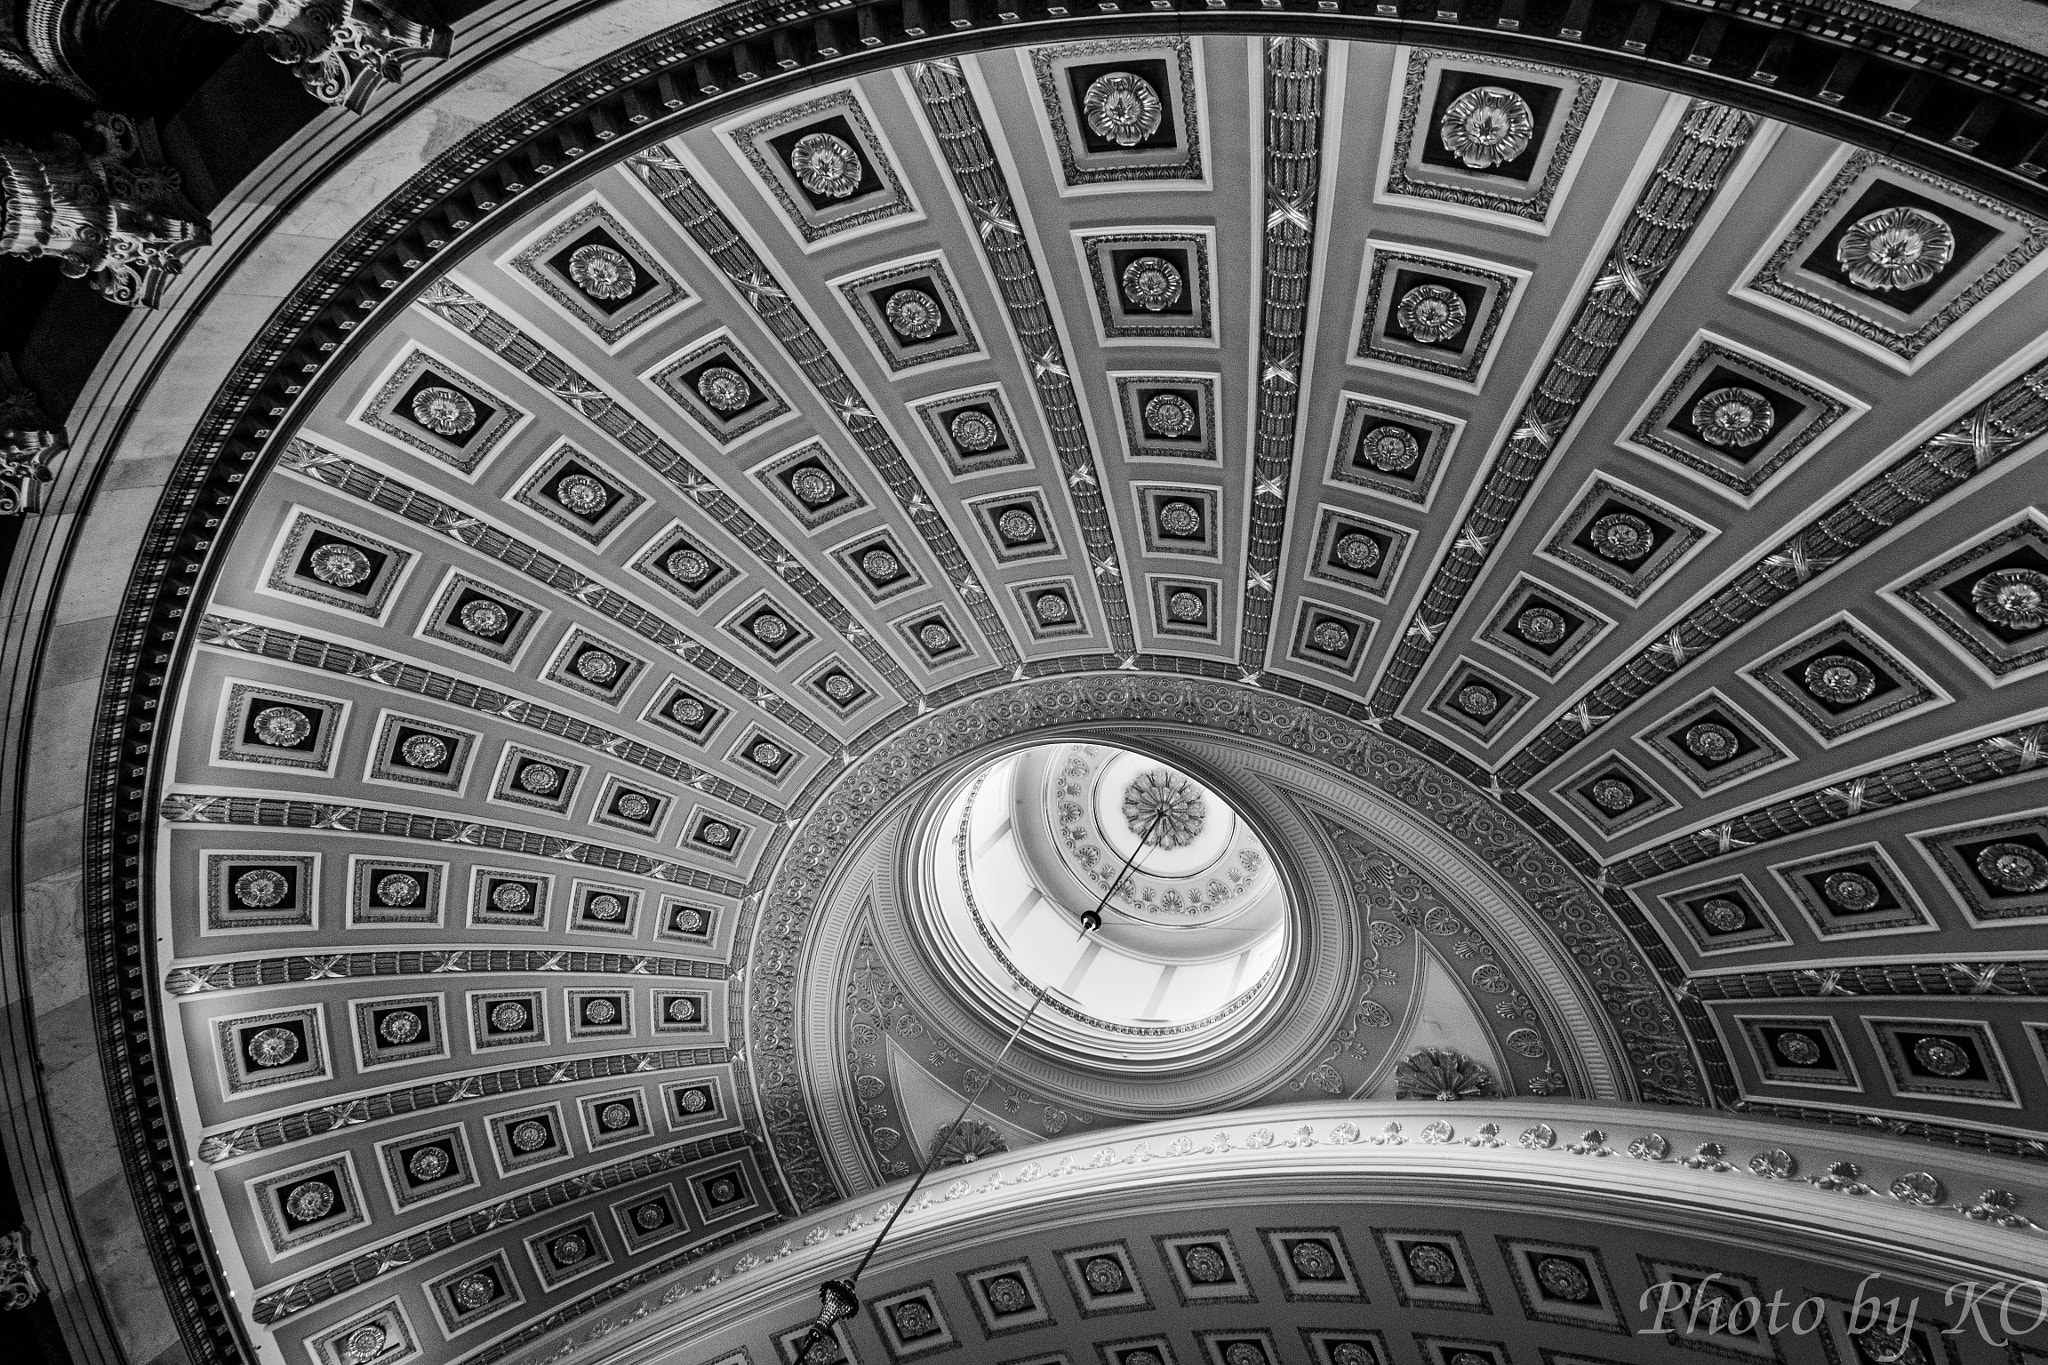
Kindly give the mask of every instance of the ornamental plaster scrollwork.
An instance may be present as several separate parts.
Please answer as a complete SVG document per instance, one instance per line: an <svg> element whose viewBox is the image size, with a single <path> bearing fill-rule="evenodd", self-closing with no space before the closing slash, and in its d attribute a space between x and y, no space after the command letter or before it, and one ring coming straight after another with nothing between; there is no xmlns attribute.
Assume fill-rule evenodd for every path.
<svg viewBox="0 0 2048 1365"><path fill-rule="evenodd" d="M1363 727L1300 703L1224 683L1110 674L1019 683L925 715L851 766L796 828L777 865L763 871L769 890L741 926L735 952L747 955L749 987L734 1026L745 1031L756 1091L779 1168L799 1209L816 1209L839 1198L839 1187L821 1148L806 1092L796 1005L813 918L839 864L881 814L975 752L1040 733L1072 732L1077 724L1167 720L1224 735L1252 737L1336 768L1464 845L1502 874L1583 973L1627 1049L1638 1093L1668 1103L1704 1105L1707 1091L1690 1047L1655 973L1589 887L1558 856L1488 797L1421 756Z"/></svg>
<svg viewBox="0 0 2048 1365"><path fill-rule="evenodd" d="M92 115L87 142L61 133L39 148L0 139L0 253L31 258L53 258L64 275L83 281L116 304L154 307L189 255L209 241L208 226L182 195L178 173L164 165L153 129L123 115L103 112Z"/></svg>
<svg viewBox="0 0 2048 1365"><path fill-rule="evenodd" d="M0 516L13 516L40 510L42 485L51 482L50 461L68 444L65 430L44 412L35 393L22 381L9 357L0 354Z"/></svg>
<svg viewBox="0 0 2048 1365"><path fill-rule="evenodd" d="M230 0L226 5L204 0L164 0L175 7L243 33L260 36L270 57L291 68L310 94L322 102L360 113L378 88L400 82L404 66L423 59L447 56L452 36L445 26L409 17L401 0Z"/></svg>

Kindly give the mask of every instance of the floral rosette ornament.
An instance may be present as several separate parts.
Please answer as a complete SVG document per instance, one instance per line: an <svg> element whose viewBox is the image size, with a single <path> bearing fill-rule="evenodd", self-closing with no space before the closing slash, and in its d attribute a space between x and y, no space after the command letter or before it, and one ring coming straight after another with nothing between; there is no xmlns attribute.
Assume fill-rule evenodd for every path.
<svg viewBox="0 0 2048 1365"><path fill-rule="evenodd" d="M1467 319L1467 310L1464 300L1453 291L1441 285L1426 284L1413 287L1402 296L1397 305L1395 319L1397 326L1419 344L1433 345L1447 341L1462 329Z"/></svg>
<svg viewBox="0 0 2048 1365"><path fill-rule="evenodd" d="M1146 80L1132 72L1114 71L1099 77L1089 85L1082 98L1082 112L1089 127L1096 135L1124 148L1133 148L1157 132L1163 123L1164 105L1157 90Z"/></svg>
<svg viewBox="0 0 2048 1365"><path fill-rule="evenodd" d="M1835 258L1855 286L1878 293L1915 289L1929 283L1953 260L1956 244L1954 234L1944 219L1923 210L1903 205L1874 212L1856 220L1838 239Z"/></svg>
<svg viewBox="0 0 2048 1365"><path fill-rule="evenodd" d="M811 193L839 199L850 198L858 187L863 175L862 162L855 148L841 138L829 133L817 132L800 138L790 152L790 167L800 185Z"/></svg>
<svg viewBox="0 0 2048 1365"><path fill-rule="evenodd" d="M1445 110L1438 128L1441 145L1470 169L1489 170L1515 160L1530 146L1536 124L1531 108L1520 95L1501 87L1483 86L1461 93Z"/></svg>

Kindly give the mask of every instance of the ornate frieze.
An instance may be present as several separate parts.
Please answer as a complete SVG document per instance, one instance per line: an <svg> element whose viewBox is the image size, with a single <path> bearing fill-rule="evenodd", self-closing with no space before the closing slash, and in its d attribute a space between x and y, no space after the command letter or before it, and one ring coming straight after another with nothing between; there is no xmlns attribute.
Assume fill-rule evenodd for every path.
<svg viewBox="0 0 2048 1365"><path fill-rule="evenodd" d="M38 148L0 139L0 254L55 259L63 275L84 281L111 301L132 306L155 306L187 257L209 240L208 226L182 195L178 173L163 164L153 128L123 115L103 112L92 115L88 142L60 133Z"/></svg>

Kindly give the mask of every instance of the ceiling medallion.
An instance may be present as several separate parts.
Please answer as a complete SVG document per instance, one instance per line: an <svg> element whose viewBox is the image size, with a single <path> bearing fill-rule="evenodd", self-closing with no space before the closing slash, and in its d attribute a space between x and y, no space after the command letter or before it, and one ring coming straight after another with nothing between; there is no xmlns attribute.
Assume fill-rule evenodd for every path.
<svg viewBox="0 0 2048 1365"><path fill-rule="evenodd" d="M587 475L572 473L557 481L552 489L555 500L571 512L587 517L594 516L601 512L611 499L611 495L603 484Z"/></svg>
<svg viewBox="0 0 2048 1365"><path fill-rule="evenodd" d="M451 1295L460 1308L473 1311L490 1303L496 1296L495 1286L490 1277L480 1272L468 1275L457 1281L451 1289Z"/></svg>
<svg viewBox="0 0 2048 1365"><path fill-rule="evenodd" d="M1748 916L1740 903L1729 897L1713 897L1699 906L1699 913L1702 919L1709 927L1721 932L1730 932L1741 929L1747 922Z"/></svg>
<svg viewBox="0 0 2048 1365"><path fill-rule="evenodd" d="M696 388L706 403L719 412L734 413L746 407L753 399L751 387L741 374L729 367L717 366L705 370L697 379Z"/></svg>
<svg viewBox="0 0 2048 1365"><path fill-rule="evenodd" d="M1159 94L1149 82L1133 72L1116 71L1105 74L1091 83L1083 95L1082 108L1088 127L1098 135L1124 148L1134 147L1157 132L1163 123L1164 107Z"/></svg>
<svg viewBox="0 0 2048 1365"><path fill-rule="evenodd" d="M1172 439L1186 436L1195 430L1197 417L1194 407L1183 398L1173 394L1160 394L1148 400L1143 409L1143 418L1146 429L1152 435Z"/></svg>
<svg viewBox="0 0 2048 1365"><path fill-rule="evenodd" d="M252 725L256 738L265 745L276 747L292 747L302 744L311 736L313 728L310 718L297 709L280 706L262 708L255 716Z"/></svg>
<svg viewBox="0 0 2048 1365"><path fill-rule="evenodd" d="M1944 1039L1933 1037L1921 1037L1912 1044L1912 1053L1915 1059L1929 1071L1939 1076L1952 1077L1963 1075L1970 1069L1971 1059L1965 1050Z"/></svg>
<svg viewBox="0 0 2048 1365"><path fill-rule="evenodd" d="M1820 1046L1810 1035L1799 1032L1787 1032L1779 1035L1773 1045L1774 1049L1784 1061L1796 1066L1811 1067L1821 1060Z"/></svg>
<svg viewBox="0 0 2048 1365"><path fill-rule="evenodd" d="M1975 866L1980 876L1993 887L2011 894L2034 894L2048 889L2048 858L2029 846L2011 842L2000 842L1989 845L1978 852L1975 859Z"/></svg>
<svg viewBox="0 0 2048 1365"><path fill-rule="evenodd" d="M409 874L393 873L380 878L375 885L375 892L379 901L388 906L401 907L411 906L419 901L423 893L423 888L418 878Z"/></svg>
<svg viewBox="0 0 2048 1365"><path fill-rule="evenodd" d="M586 905L587 913L593 918L605 921L615 921L623 918L626 908L624 900L619 896L608 893L601 893L590 897Z"/></svg>
<svg viewBox="0 0 2048 1365"><path fill-rule="evenodd" d="M936 335L943 324L943 314L937 301L923 290L908 288L895 291L883 302L884 314L890 328L901 339L911 342L925 341Z"/></svg>
<svg viewBox="0 0 2048 1365"><path fill-rule="evenodd" d="M700 835L704 842L715 847L729 847L736 838L737 832L732 826L715 820L705 822L700 828Z"/></svg>
<svg viewBox="0 0 2048 1365"><path fill-rule="evenodd" d="M921 627L918 633L918 639L926 649L935 653L950 648L954 643L954 635L944 625L934 622Z"/></svg>
<svg viewBox="0 0 2048 1365"><path fill-rule="evenodd" d="M861 571L869 578L878 583L885 582L901 575L902 567L896 556L887 550L875 547L864 553L860 560Z"/></svg>
<svg viewBox="0 0 2048 1365"><path fill-rule="evenodd" d="M1164 851L1186 846L1199 835L1206 821L1206 803L1200 790L1186 776L1161 767L1141 774L1127 785L1122 798L1122 811L1130 831L1143 839L1150 829L1150 841Z"/></svg>
<svg viewBox="0 0 2048 1365"><path fill-rule="evenodd" d="M1637 562L1649 553L1653 545L1654 533L1648 521L1629 513L1617 512L1601 517L1592 524L1590 535L1593 550L1603 558L1625 564Z"/></svg>
<svg viewBox="0 0 2048 1365"><path fill-rule="evenodd" d="M1873 695L1878 681L1873 670L1859 660L1846 655L1827 654L1811 660L1802 671L1803 686L1812 695L1821 701L1838 705L1850 705L1862 702Z"/></svg>
<svg viewBox="0 0 2048 1365"><path fill-rule="evenodd" d="M1845 911L1852 913L1864 912L1874 908L1881 898L1881 889L1869 876L1853 871L1841 871L1830 874L1822 880L1822 892L1827 901Z"/></svg>
<svg viewBox="0 0 2048 1365"><path fill-rule="evenodd" d="M340 1354L346 1365L366 1365L384 1351L387 1339L385 1328L376 1324L367 1324L352 1331L342 1344Z"/></svg>
<svg viewBox="0 0 2048 1365"><path fill-rule="evenodd" d="M1636 804L1637 796L1632 786L1626 782L1616 778L1606 778L1595 782L1590 789L1592 799L1602 809L1612 813L1621 813Z"/></svg>
<svg viewBox="0 0 2048 1365"><path fill-rule="evenodd" d="M1169 597L1168 604L1169 613L1173 619L1186 622L1195 622L1201 620L1204 614L1203 602L1199 594L1183 591L1174 593Z"/></svg>
<svg viewBox="0 0 2048 1365"><path fill-rule="evenodd" d="M1035 613L1043 624L1061 624L1071 618L1070 608L1065 598L1055 593L1048 593L1038 598L1034 606Z"/></svg>
<svg viewBox="0 0 2048 1365"><path fill-rule="evenodd" d="M708 1107L708 1101L701 1090L692 1089L682 1093L677 1100L678 1107L687 1112L693 1113L700 1112ZM690 928L698 927L693 923Z"/></svg>
<svg viewBox="0 0 2048 1365"><path fill-rule="evenodd" d="M987 1281L983 1286L983 1291L991 1307L999 1314L1009 1314L1019 1312L1035 1305L1023 1282L1013 1275L1003 1275Z"/></svg>
<svg viewBox="0 0 2048 1365"><path fill-rule="evenodd" d="M806 506L817 508L827 505L839 495L839 487L830 474L818 467L808 467L795 472L790 481L791 489Z"/></svg>
<svg viewBox="0 0 2048 1365"><path fill-rule="evenodd" d="M634 1224L644 1231L652 1231L662 1226L667 1220L667 1213L659 1203L651 1203L641 1207L633 1214Z"/></svg>
<svg viewBox="0 0 2048 1365"><path fill-rule="evenodd" d="M1421 454L1420 444L1410 432L1392 425L1381 425L1365 432L1360 441L1360 454L1377 468L1384 472L1397 473L1411 468L1419 461Z"/></svg>
<svg viewBox="0 0 2048 1365"><path fill-rule="evenodd" d="M549 1138L548 1128L542 1123L534 1120L527 1120L516 1125L509 1134L510 1140L514 1148L522 1152L530 1152L547 1145Z"/></svg>
<svg viewBox="0 0 2048 1365"><path fill-rule="evenodd" d="M653 802L646 796L636 792L627 792L620 795L614 805L614 809L619 816L631 821L646 821L653 811Z"/></svg>
<svg viewBox="0 0 2048 1365"><path fill-rule="evenodd" d="M372 566L366 553L356 546L331 542L315 548L309 558L309 568L314 577L335 587L354 588L371 578Z"/></svg>
<svg viewBox="0 0 2048 1365"><path fill-rule="evenodd" d="M1121 274L1121 289L1129 300L1148 312L1159 312L1177 303L1183 295L1184 287L1180 272L1169 261L1157 256L1143 256L1129 263Z"/></svg>
<svg viewBox="0 0 2048 1365"><path fill-rule="evenodd" d="M260 909L274 906L281 903L289 891L289 884L283 875L267 869L259 869L241 874L233 884L234 897L244 906Z"/></svg>
<svg viewBox="0 0 2048 1365"><path fill-rule="evenodd" d="M1423 344L1440 343L1456 335L1466 323L1467 309L1463 299L1453 291L1441 285L1423 284L1411 288L1400 298L1396 311L1396 324L1414 340Z"/></svg>
<svg viewBox="0 0 2048 1365"><path fill-rule="evenodd" d="M844 675L835 673L826 677L823 683L824 690L833 700L843 702L850 699L856 693L856 686L851 679Z"/></svg>
<svg viewBox="0 0 2048 1365"><path fill-rule="evenodd" d="M788 623L778 616L764 614L756 618L750 625L750 629L757 639L770 646L779 644L788 638L791 632L791 628Z"/></svg>
<svg viewBox="0 0 2048 1365"><path fill-rule="evenodd" d="M1465 91L1447 107L1438 127L1443 147L1471 169L1485 170L1511 162L1526 150L1532 138L1535 122L1533 112L1523 97L1505 88L1486 86Z"/></svg>
<svg viewBox="0 0 2048 1365"><path fill-rule="evenodd" d="M1686 749L1696 757L1708 762L1723 762L1735 756L1741 742L1733 729L1715 722L1700 722L1687 729L1683 738Z"/></svg>
<svg viewBox="0 0 2048 1365"><path fill-rule="evenodd" d="M1762 394L1748 388L1733 386L1715 390L1703 396L1692 409L1691 420L1702 439L1712 445L1744 448L1757 444L1769 436L1776 422L1776 415L1768 399Z"/></svg>
<svg viewBox="0 0 2048 1365"><path fill-rule="evenodd" d="M292 1031L279 1027L267 1027L254 1034L246 1045L247 1056L256 1064L265 1067L276 1067L289 1062L297 1056L301 1047L299 1038Z"/></svg>
<svg viewBox="0 0 2048 1365"><path fill-rule="evenodd" d="M1550 1296L1570 1301L1584 1301L1592 1297L1593 1287L1585 1272L1576 1265L1560 1257L1546 1257L1537 1262L1535 1269L1538 1281Z"/></svg>
<svg viewBox="0 0 2048 1365"><path fill-rule="evenodd" d="M852 197L862 179L863 167L856 149L843 139L829 133L818 132L805 135L797 141L790 153L790 166L799 183L811 193L841 199Z"/></svg>
<svg viewBox="0 0 2048 1365"><path fill-rule="evenodd" d="M1014 543L1030 540L1038 534L1038 523L1030 513L1018 508L1013 508L1002 513L997 520L997 528L1000 535L1007 541Z"/></svg>
<svg viewBox="0 0 2048 1365"><path fill-rule="evenodd" d="M601 685L609 684L619 676L622 667L619 658L599 650L587 650L578 656L574 664L574 672L587 681Z"/></svg>
<svg viewBox="0 0 2048 1365"><path fill-rule="evenodd" d="M972 453L980 453L992 449L1000 438L1000 431L994 420L985 413L971 410L955 414L949 422L949 431L953 440L962 450Z"/></svg>
<svg viewBox="0 0 2048 1365"><path fill-rule="evenodd" d="M1183 1262L1191 1278L1199 1283L1219 1283L1229 1274L1228 1263L1213 1246L1198 1245L1187 1249Z"/></svg>
<svg viewBox="0 0 2048 1365"><path fill-rule="evenodd" d="M450 1163L447 1153L439 1146L428 1146L420 1149L413 1153L407 1164L408 1173L417 1181L428 1182L439 1178L447 1173Z"/></svg>
<svg viewBox="0 0 2048 1365"><path fill-rule="evenodd" d="M421 734L415 734L406 738L400 746L400 757L407 766L418 768L432 768L444 763L449 754L449 747L446 741L437 736Z"/></svg>
<svg viewBox="0 0 2048 1365"><path fill-rule="evenodd" d="M2014 568L1992 572L1979 579L1972 589L1971 606L1974 613L1989 624L2011 630L2033 631L2048 623L2048 575L2032 569Z"/></svg>
<svg viewBox="0 0 2048 1365"><path fill-rule="evenodd" d="M1338 1279L1341 1269L1333 1253L1319 1242L1301 1241L1293 1244L1289 1250L1289 1258L1297 1272L1305 1279L1321 1281Z"/></svg>
<svg viewBox="0 0 2048 1365"><path fill-rule="evenodd" d="M417 421L435 434L449 438L465 435L475 429L478 423L478 413L469 398L453 389L443 386L432 386L421 389L411 400L411 409Z"/></svg>
<svg viewBox="0 0 2048 1365"><path fill-rule="evenodd" d="M378 1034L386 1043L397 1045L412 1042L420 1036L424 1026L418 1014L409 1010L392 1012L382 1020L378 1028Z"/></svg>
<svg viewBox="0 0 2048 1365"><path fill-rule="evenodd" d="M1311 643L1318 649L1329 653L1340 654L1349 650L1352 640L1352 631L1338 622L1324 621L1316 626L1311 634Z"/></svg>
<svg viewBox="0 0 2048 1365"><path fill-rule="evenodd" d="M1836 258L1856 286L1876 293L1917 288L1931 281L1953 258L1956 243L1952 230L1939 216L1908 206L1899 206L1869 214L1853 223L1837 242Z"/></svg>
<svg viewBox="0 0 2048 1365"><path fill-rule="evenodd" d="M765 740L756 744L751 752L754 761L764 767L772 767L783 760L784 752L778 745Z"/></svg>
<svg viewBox="0 0 2048 1365"><path fill-rule="evenodd" d="M1482 719L1492 715L1499 709L1499 699L1492 689L1478 684L1469 684L1459 690L1455 699L1457 707L1467 715Z"/></svg>
<svg viewBox="0 0 2048 1365"><path fill-rule="evenodd" d="M577 248L570 256L568 269L573 282L588 296L601 301L615 301L628 298L638 285L637 273L632 263L624 254L609 246L593 243Z"/></svg>
<svg viewBox="0 0 2048 1365"><path fill-rule="evenodd" d="M492 600L476 599L467 603L460 609L459 620L464 629L474 634L487 637L500 635L508 628L511 622L509 613L503 605Z"/></svg>
<svg viewBox="0 0 2048 1365"><path fill-rule="evenodd" d="M560 787L561 775L556 769L542 764L528 764L518 774L517 783L523 790L535 795L549 795Z"/></svg>
<svg viewBox="0 0 2048 1365"><path fill-rule="evenodd" d="M1554 610L1541 606L1527 608L1517 616L1515 624L1517 632L1532 643L1539 645L1553 645L1563 640L1568 630L1564 617Z"/></svg>
<svg viewBox="0 0 2048 1365"><path fill-rule="evenodd" d="M1201 521L1200 514L1193 504L1184 501L1175 500L1166 503L1159 508L1158 519L1160 527L1170 534L1183 537L1195 534L1199 530Z"/></svg>
<svg viewBox="0 0 2048 1365"><path fill-rule="evenodd" d="M489 898L494 908L509 913L521 913L529 907L533 898L531 889L523 883L502 883L493 889Z"/></svg>
<svg viewBox="0 0 2048 1365"><path fill-rule="evenodd" d="M682 696L675 699L668 708L669 715L684 725L694 725L702 722L708 713L705 705L693 697Z"/></svg>
<svg viewBox="0 0 2048 1365"><path fill-rule="evenodd" d="M1358 532L1351 532L1340 537L1334 547L1334 553L1339 562L1349 569L1361 572L1371 571L1380 563L1382 552L1379 543L1369 536Z"/></svg>
<svg viewBox="0 0 2048 1365"><path fill-rule="evenodd" d="M585 1258L589 1250L587 1243L581 1235L572 1233L556 1240L548 1248L551 1258L559 1265L575 1264ZM608 1127L604 1120L609 1111L600 1114L600 1127Z"/></svg>
<svg viewBox="0 0 2048 1365"><path fill-rule="evenodd" d="M693 584L709 575L712 567L707 557L693 548L683 547L672 552L665 560L665 566L670 575L680 581Z"/></svg>
<svg viewBox="0 0 2048 1365"><path fill-rule="evenodd" d="M493 1027L501 1031L510 1031L522 1028L526 1025L529 1015L526 1005L517 1001L504 1001L492 1007L489 1013L489 1021Z"/></svg>
<svg viewBox="0 0 2048 1365"><path fill-rule="evenodd" d="M314 1221L327 1215L334 1208L335 1198L333 1189L326 1182L309 1180L294 1186L287 1194L284 1201L286 1212L294 1219L302 1223Z"/></svg>

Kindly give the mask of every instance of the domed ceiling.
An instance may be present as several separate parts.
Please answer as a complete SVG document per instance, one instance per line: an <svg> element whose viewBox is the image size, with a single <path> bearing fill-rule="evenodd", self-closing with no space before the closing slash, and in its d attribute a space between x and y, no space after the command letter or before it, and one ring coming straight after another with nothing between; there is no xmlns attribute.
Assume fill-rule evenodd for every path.
<svg viewBox="0 0 2048 1365"><path fill-rule="evenodd" d="M2048 519L2032 504L2048 407L2048 221L1820 134L1629 82L1456 50L1289 38L1150 35L991 50L779 95L552 185L348 345L234 524L168 718L152 879L175 1111L222 1273L268 1361L495 1360L694 1257L907 1171L993 1056L1012 1002L959 985L928 922L935 869L937 799L1028 743L1186 776L1209 820L1159 857L1241 870L1247 899L1287 907L1250 1026L1170 1079L1108 1079L1030 1039L975 1118L988 1152L1160 1112L1396 1093L1401 1063L1434 1048L1441 1090L1727 1106L2033 1154L2048 1091L2030 945L2048 905L2041 717L2048 698ZM1060 795L1023 852L1083 888L1116 861L1130 775ZM1027 754L1001 780L1066 775ZM1168 874L1131 891L1165 914Z"/></svg>

